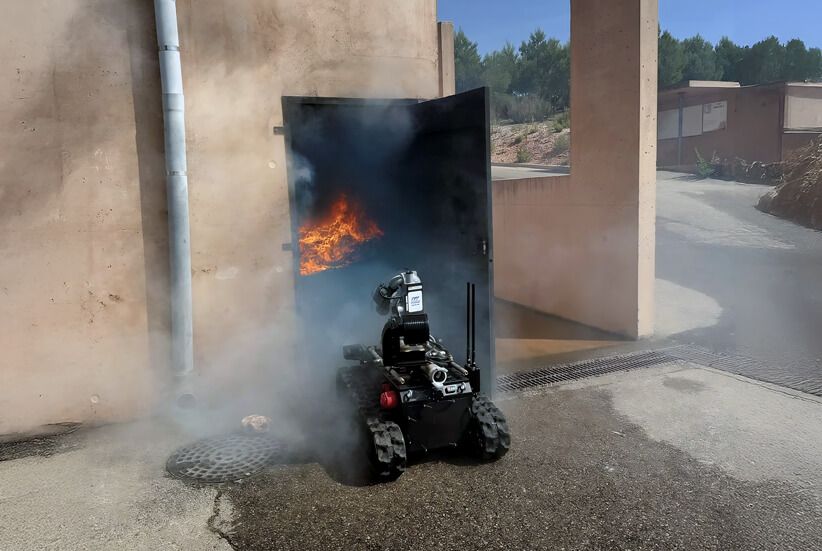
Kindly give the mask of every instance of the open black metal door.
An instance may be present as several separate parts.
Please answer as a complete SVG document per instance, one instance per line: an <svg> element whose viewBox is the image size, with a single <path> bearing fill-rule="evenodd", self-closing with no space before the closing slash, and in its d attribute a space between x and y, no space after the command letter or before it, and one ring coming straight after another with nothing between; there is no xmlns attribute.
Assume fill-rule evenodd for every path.
<svg viewBox="0 0 822 551"><path fill-rule="evenodd" d="M431 101L388 100L384 101L298 97L283 97L285 131L289 156L289 177L297 311L300 318L305 356L312 368L337 366L341 360L341 345L353 343L378 344L384 319L375 312L371 294L376 285L405 269L416 269L422 278L432 334L442 339L460 363L464 361L466 338L466 282L476 283L476 359L482 370L482 386L485 392L493 392L492 263L488 94L485 88ZM319 258L310 247L317 244L316 228L336 229L353 227L354 236L336 242L345 253ZM357 218L355 224L337 223L345 214Z"/></svg>

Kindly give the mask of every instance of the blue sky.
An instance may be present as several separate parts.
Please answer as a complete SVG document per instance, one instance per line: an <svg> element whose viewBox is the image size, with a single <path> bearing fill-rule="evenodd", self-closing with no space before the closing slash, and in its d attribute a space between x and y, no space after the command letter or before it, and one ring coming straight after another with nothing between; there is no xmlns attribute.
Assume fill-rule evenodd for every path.
<svg viewBox="0 0 822 551"><path fill-rule="evenodd" d="M726 34L739 44L751 44L770 35L777 35L783 42L792 38L800 38L809 46L822 47L822 0L659 0L660 26L679 38L685 38L698 33L713 43ZM471 40L478 42L480 52L484 53L502 47L507 39L517 46L537 27L541 27L547 34L565 41L569 38L570 14L570 0L438 0L438 16L440 20L453 21L457 28L462 27Z"/></svg>

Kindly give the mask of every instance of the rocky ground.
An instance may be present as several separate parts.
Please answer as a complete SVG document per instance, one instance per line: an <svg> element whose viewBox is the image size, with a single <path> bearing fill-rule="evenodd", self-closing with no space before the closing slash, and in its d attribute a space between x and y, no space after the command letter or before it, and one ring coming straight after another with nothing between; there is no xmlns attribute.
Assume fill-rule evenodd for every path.
<svg viewBox="0 0 822 551"><path fill-rule="evenodd" d="M792 158L784 163L784 171L783 182L774 189L765 194L758 203L757 208L761 211L785 218L815 229L822 230L822 136L803 148L796 151Z"/></svg>
<svg viewBox="0 0 822 551"><path fill-rule="evenodd" d="M491 135L492 147L492 163L513 163L563 165L569 165L570 129L557 130L553 121L504 125L492 127Z"/></svg>

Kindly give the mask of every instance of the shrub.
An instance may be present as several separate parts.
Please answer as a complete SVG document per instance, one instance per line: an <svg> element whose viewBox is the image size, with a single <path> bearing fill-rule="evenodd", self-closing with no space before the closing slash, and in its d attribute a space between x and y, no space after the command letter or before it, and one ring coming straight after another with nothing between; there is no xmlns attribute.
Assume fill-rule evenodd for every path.
<svg viewBox="0 0 822 551"><path fill-rule="evenodd" d="M526 163L530 161L532 157L530 152L521 146L517 151L517 155L516 160L517 163Z"/></svg>
<svg viewBox="0 0 822 551"><path fill-rule="evenodd" d="M714 151L710 160L705 159L696 147L695 152L697 160L697 164L696 166L698 175L702 178L708 178L714 176L720 170L721 162L715 151Z"/></svg>
<svg viewBox="0 0 822 551"><path fill-rule="evenodd" d="M516 145L520 144L523 140L524 139L524 135L520 134L515 137L513 141L513 144Z"/></svg>
<svg viewBox="0 0 822 551"><path fill-rule="evenodd" d="M551 103L535 95L517 95L498 93L493 93L491 101L491 114L493 122L502 122L523 123L544 121L552 114Z"/></svg>
<svg viewBox="0 0 822 551"><path fill-rule="evenodd" d="M553 132L559 132L570 127L570 110L565 110L556 117L553 122Z"/></svg>
<svg viewBox="0 0 822 551"><path fill-rule="evenodd" d="M558 155L564 153L568 151L570 147L570 134L566 133L558 136L554 142L553 149L553 154Z"/></svg>
<svg viewBox="0 0 822 551"><path fill-rule="evenodd" d="M518 122L537 122L545 120L549 117L552 111L551 103L537 96L531 95L524 95L522 96L513 96L511 107L510 115L512 119Z"/></svg>

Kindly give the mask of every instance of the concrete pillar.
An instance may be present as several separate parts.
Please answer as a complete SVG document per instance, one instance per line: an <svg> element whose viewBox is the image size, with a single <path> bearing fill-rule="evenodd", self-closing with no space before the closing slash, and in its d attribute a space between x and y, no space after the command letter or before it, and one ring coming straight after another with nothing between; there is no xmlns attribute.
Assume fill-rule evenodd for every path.
<svg viewBox="0 0 822 551"><path fill-rule="evenodd" d="M655 211L658 0L572 0L571 5L571 119L572 123L571 178L574 205L598 216L590 225L595 231L580 240L585 254L590 255L588 266L597 273L586 274L577 299L581 310L598 311L598 326L634 337L650 335L653 330Z"/></svg>
<svg viewBox="0 0 822 551"><path fill-rule="evenodd" d="M454 41L454 27L452 22L438 22L438 34L439 54L438 58L439 74L439 93L440 97L449 96L455 94L455 64Z"/></svg>

